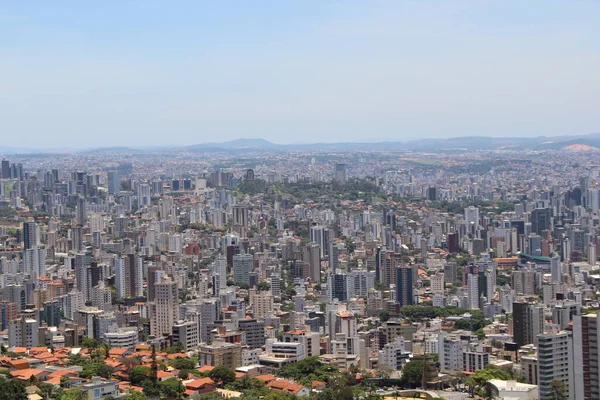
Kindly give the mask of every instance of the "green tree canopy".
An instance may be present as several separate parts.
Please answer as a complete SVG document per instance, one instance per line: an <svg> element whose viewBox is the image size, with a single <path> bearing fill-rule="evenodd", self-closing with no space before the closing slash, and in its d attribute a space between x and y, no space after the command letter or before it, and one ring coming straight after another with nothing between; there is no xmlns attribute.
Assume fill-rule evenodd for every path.
<svg viewBox="0 0 600 400"><path fill-rule="evenodd" d="M218 366L209 372L209 376L212 380L221 385L226 385L236 380L235 372L228 368L224 366Z"/></svg>
<svg viewBox="0 0 600 400"><path fill-rule="evenodd" d="M176 357L176 358L169 361L169 365L170 365L174 368L181 370L190 370L195 368L197 364L197 360L196 358L192 358Z"/></svg>
<svg viewBox="0 0 600 400"><path fill-rule="evenodd" d="M26 385L22 381L15 379L6 379L4 380L0 379L0 400L27 400L28 398L26 391Z"/></svg>
<svg viewBox="0 0 600 400"><path fill-rule="evenodd" d="M134 385L138 385L142 383L150 377L152 371L150 367L144 366L136 366L131 370L130 379L131 383Z"/></svg>
<svg viewBox="0 0 600 400"><path fill-rule="evenodd" d="M99 376L107 379L110 378L113 372L112 368L104 363L89 363L83 365L83 370L78 375L83 378L89 379L95 376Z"/></svg>
<svg viewBox="0 0 600 400"><path fill-rule="evenodd" d="M289 364L281 368L278 373L279 376L293 379L307 385L309 384L314 380L329 382L328 379L334 374L338 372L337 368L323 363L316 357L310 357L295 363Z"/></svg>

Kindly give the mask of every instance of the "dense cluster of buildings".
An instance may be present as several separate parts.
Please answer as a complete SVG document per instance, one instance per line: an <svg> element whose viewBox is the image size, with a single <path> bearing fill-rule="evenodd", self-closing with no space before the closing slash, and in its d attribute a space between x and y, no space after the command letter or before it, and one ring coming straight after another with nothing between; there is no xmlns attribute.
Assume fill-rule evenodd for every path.
<svg viewBox="0 0 600 400"><path fill-rule="evenodd" d="M559 381L570 399L600 399L600 356L598 352L598 258L600 209L599 171L587 154L574 155L579 165L572 166L557 156L555 173L540 173L549 161L521 153L504 157L485 172L468 169L486 157L440 156L437 164L416 162L414 157L396 159L332 154L333 162L318 162L310 155L293 155L276 165L277 156L258 156L250 169L231 160L232 168L213 168L208 160L186 162L185 156L154 166L144 159L116 163L112 158L69 159L76 168L65 166L64 159L2 160L0 186L0 344L11 351L25 355L44 372L31 349L79 349L86 337L132 354L151 345L160 352L171 347L198 357L198 368L223 366L255 375L277 372L281 367L311 357L344 370L356 368L363 372L387 369L400 378L405 365L417 358L438 355L439 373L434 382L442 388L454 379L496 365L522 382L492 381L496 392L516 398L550 399ZM106 393L119 397L118 380L90 380L80 385L107 385ZM302 188L318 188L328 184L334 195L302 195ZM371 186L348 193L353 180L367 179ZM418 310L445 309L438 315L419 315ZM257 193L240 189L258 183L264 184ZM300 195L285 191L300 188Z"/></svg>

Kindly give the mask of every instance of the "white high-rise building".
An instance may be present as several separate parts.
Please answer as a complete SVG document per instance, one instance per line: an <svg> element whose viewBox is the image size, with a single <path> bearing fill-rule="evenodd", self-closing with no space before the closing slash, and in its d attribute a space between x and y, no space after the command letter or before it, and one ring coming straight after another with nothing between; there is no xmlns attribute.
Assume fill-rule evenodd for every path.
<svg viewBox="0 0 600 400"><path fill-rule="evenodd" d="M310 229L310 241L318 245L319 245L320 258L324 258L324 252L326 247L325 234L325 227L321 226L312 226Z"/></svg>
<svg viewBox="0 0 600 400"><path fill-rule="evenodd" d="M79 289L75 288L65 295L61 296L62 309L64 314L66 318L73 320L75 319L77 311L85 307L85 299L83 294Z"/></svg>
<svg viewBox="0 0 600 400"><path fill-rule="evenodd" d="M551 385L552 381L557 380L562 382L567 386L568 399L575 399L574 369L573 348L573 337L571 332L561 331L557 333L545 333L537 336L538 346L538 376L540 400L548 400L553 399Z"/></svg>
<svg viewBox="0 0 600 400"><path fill-rule="evenodd" d="M225 256L219 255L211 266L211 275L213 278L213 286L215 286L213 293L218 296L220 289L227 287L227 260Z"/></svg>
<svg viewBox="0 0 600 400"><path fill-rule="evenodd" d="M8 336L9 340L9 346L11 347L16 346L29 348L39 346L38 331L39 324L37 320L23 316L21 318L13 320L9 322Z"/></svg>
<svg viewBox="0 0 600 400"><path fill-rule="evenodd" d="M439 272L431 276L430 280L431 288L432 292L438 294L442 294L444 293L445 285L445 276L443 272Z"/></svg>
<svg viewBox="0 0 600 400"><path fill-rule="evenodd" d="M138 186L138 208L142 208L143 207L151 204L151 196L150 185L147 183L140 183Z"/></svg>
<svg viewBox="0 0 600 400"><path fill-rule="evenodd" d="M468 274L467 284L468 286L468 303L470 309L479 309L479 282L478 278L479 278L477 274Z"/></svg>
<svg viewBox="0 0 600 400"><path fill-rule="evenodd" d="M110 289L105 286L104 282L101 282L91 290L91 298L92 306L97 308L101 310L107 310L111 308L112 302L112 293Z"/></svg>
<svg viewBox="0 0 600 400"><path fill-rule="evenodd" d="M143 259L132 254L127 255L116 259L114 264L115 276L115 285L119 298L126 298L139 297L143 295Z"/></svg>
<svg viewBox="0 0 600 400"><path fill-rule="evenodd" d="M596 245L593 243L589 243L588 246L588 264L594 266L596 265L597 257L596 249Z"/></svg>
<svg viewBox="0 0 600 400"><path fill-rule="evenodd" d="M396 337L393 341L384 345L383 349L378 352L378 365L384 365L396 370L402 369L403 364L405 364L408 359L409 352L405 351L404 337Z"/></svg>
<svg viewBox="0 0 600 400"><path fill-rule="evenodd" d="M441 334L438 337L438 353L441 372L455 372L462 371L463 363L462 349L464 345L458 337L454 336L448 336Z"/></svg>
<svg viewBox="0 0 600 400"><path fill-rule="evenodd" d="M117 258L114 263L115 277L115 286L117 294L119 298L126 298L126 281L125 262L125 258Z"/></svg>
<svg viewBox="0 0 600 400"><path fill-rule="evenodd" d="M551 258L551 263L550 267L551 273L551 279L552 283L560 283L562 279L562 269L560 257L556 255Z"/></svg>
<svg viewBox="0 0 600 400"><path fill-rule="evenodd" d="M149 304L150 318L150 327L151 334L158 337L164 334L171 334L173 325L179 318L179 300L177 284L167 276L162 276L160 282L155 283L155 296L154 301Z"/></svg>
<svg viewBox="0 0 600 400"><path fill-rule="evenodd" d="M467 232L474 235L478 229L479 225L479 208L472 206L470 206L464 209L464 216L467 228Z"/></svg>
<svg viewBox="0 0 600 400"><path fill-rule="evenodd" d="M574 371L574 389L575 399L593 399L600 398L600 357L599 353L600 345L600 322L599 313L576 316L573 317L573 345L574 357L573 362L575 366Z"/></svg>
<svg viewBox="0 0 600 400"><path fill-rule="evenodd" d="M270 281L270 286L271 294L275 297L280 297L281 295L281 281L280 274L275 272L271 274Z"/></svg>
<svg viewBox="0 0 600 400"><path fill-rule="evenodd" d="M347 280L347 298L359 298L361 297L366 299L369 291L375 287L375 271L369 271L362 269L358 270L353 270L348 273L346 278Z"/></svg>
<svg viewBox="0 0 600 400"><path fill-rule="evenodd" d="M180 343L185 351L188 351L197 347L200 341L199 330L199 326L197 322L191 321L178 321L173 327L173 343Z"/></svg>
<svg viewBox="0 0 600 400"><path fill-rule="evenodd" d="M23 252L23 258L24 268L25 272L31 274L35 278L44 277L47 275L45 266L46 262L46 250L42 248L34 247L28 249Z"/></svg>

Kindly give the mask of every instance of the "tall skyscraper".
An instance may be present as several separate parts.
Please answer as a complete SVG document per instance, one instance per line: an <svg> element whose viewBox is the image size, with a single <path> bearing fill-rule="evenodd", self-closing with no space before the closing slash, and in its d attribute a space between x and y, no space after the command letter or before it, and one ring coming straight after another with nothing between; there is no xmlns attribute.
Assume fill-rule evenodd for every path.
<svg viewBox="0 0 600 400"><path fill-rule="evenodd" d="M83 293L84 302L88 301L91 293L91 287L88 287L87 282L87 269L90 265L91 261L91 255L83 253L79 253L75 255L75 285L77 289Z"/></svg>
<svg viewBox="0 0 600 400"><path fill-rule="evenodd" d="M234 282L237 284L250 284L250 273L253 269L253 256L250 254L243 254L239 255L233 255L233 268Z"/></svg>
<svg viewBox="0 0 600 400"><path fill-rule="evenodd" d="M150 205L151 201L151 197L150 186L148 183L140 183L138 186L137 196L138 200L138 207L141 208L145 206Z"/></svg>
<svg viewBox="0 0 600 400"><path fill-rule="evenodd" d="M532 210L531 215L531 222L532 232L541 235L542 231L547 230L552 230L551 221L551 210L547 208L540 208Z"/></svg>
<svg viewBox="0 0 600 400"><path fill-rule="evenodd" d="M119 192L120 190L120 175L118 171L109 171L108 174L108 193L111 194L115 194Z"/></svg>
<svg viewBox="0 0 600 400"><path fill-rule="evenodd" d="M340 163L335 164L334 178L334 182L338 183L339 184L344 184L347 182L346 165L347 164Z"/></svg>
<svg viewBox="0 0 600 400"><path fill-rule="evenodd" d="M25 250L30 249L39 245L40 236L39 231L39 227L37 223L33 221L27 221L23 223L23 241Z"/></svg>
<svg viewBox="0 0 600 400"><path fill-rule="evenodd" d="M312 282L320 283L321 279L321 269L320 265L321 257L321 250L319 245L315 243L310 243L305 246L303 254L303 260L309 264L309 275Z"/></svg>
<svg viewBox="0 0 600 400"><path fill-rule="evenodd" d="M562 270L561 272L562 266L561 261L559 256L557 255L556 255L551 258L550 272L551 270L551 279L552 283L561 283L562 279Z"/></svg>
<svg viewBox="0 0 600 400"><path fill-rule="evenodd" d="M326 246L326 229L322 226L310 226L310 241L318 245L319 246L320 256L321 258L324 257Z"/></svg>
<svg viewBox="0 0 600 400"><path fill-rule="evenodd" d="M538 335L544 332L544 310L543 306L538 306L533 304L521 302L513 302L513 332L514 342L520 346L535 343L537 335Z"/></svg>
<svg viewBox="0 0 600 400"><path fill-rule="evenodd" d="M468 274L467 277L468 297L469 309L479 309L479 274Z"/></svg>
<svg viewBox="0 0 600 400"><path fill-rule="evenodd" d="M163 335L172 333L172 327L179 318L179 300L177 283L173 281L167 276L163 276L161 280L154 285L155 293L155 298L153 302L149 303L150 321L151 334L158 337Z"/></svg>
<svg viewBox="0 0 600 400"><path fill-rule="evenodd" d="M46 264L46 249L35 247L33 247L23 251L23 260L24 270L35 278L43 277L47 275L45 266Z"/></svg>
<svg viewBox="0 0 600 400"><path fill-rule="evenodd" d="M337 274L330 271L327 276L327 290L329 301L331 302L335 299L342 301L348 301L348 287L347 289L348 280L346 274Z"/></svg>
<svg viewBox="0 0 600 400"><path fill-rule="evenodd" d="M115 260L115 284L119 298L125 298L138 297L143 295L143 259L132 254L128 254L125 256Z"/></svg>
<svg viewBox="0 0 600 400"><path fill-rule="evenodd" d="M82 226L86 224L87 218L87 201L84 196L83 198L81 195L78 199L76 208L76 212L77 222L79 226Z"/></svg>
<svg viewBox="0 0 600 400"><path fill-rule="evenodd" d="M9 161L4 159L1 163L1 178L5 179L9 179L11 178L10 163Z"/></svg>
<svg viewBox="0 0 600 400"><path fill-rule="evenodd" d="M329 269L334 273L336 273L339 265L339 263L340 247L343 246L339 243L334 241L330 241L329 246Z"/></svg>
<svg viewBox="0 0 600 400"><path fill-rule="evenodd" d="M396 269L396 299L401 307L408 305L413 305L413 266L403 266Z"/></svg>
<svg viewBox="0 0 600 400"><path fill-rule="evenodd" d="M245 206L239 205L235 205L237 206L234 206L232 211L233 223L234 226L239 226L245 229L249 228L248 227L248 208Z"/></svg>
<svg viewBox="0 0 600 400"><path fill-rule="evenodd" d="M211 266L211 270L210 273L212 277L213 291L213 295L219 295L220 289L224 289L227 284L227 260L225 256L219 254Z"/></svg>
<svg viewBox="0 0 600 400"><path fill-rule="evenodd" d="M147 297L149 302L154 301L155 295L155 286L156 282L160 281L160 277L166 272L160 267L155 265L148 266L147 287Z"/></svg>

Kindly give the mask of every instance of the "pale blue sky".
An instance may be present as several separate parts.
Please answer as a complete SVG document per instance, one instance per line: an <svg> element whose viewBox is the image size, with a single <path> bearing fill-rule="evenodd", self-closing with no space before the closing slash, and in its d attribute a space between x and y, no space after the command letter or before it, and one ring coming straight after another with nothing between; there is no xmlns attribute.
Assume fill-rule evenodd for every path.
<svg viewBox="0 0 600 400"><path fill-rule="evenodd" d="M279 143L325 141L359 141L472 135L521 136L580 134L600 131L600 1L449 0L429 1L307 1L118 1L5 1L0 4L0 146L55 147L180 145L258 136Z"/></svg>

